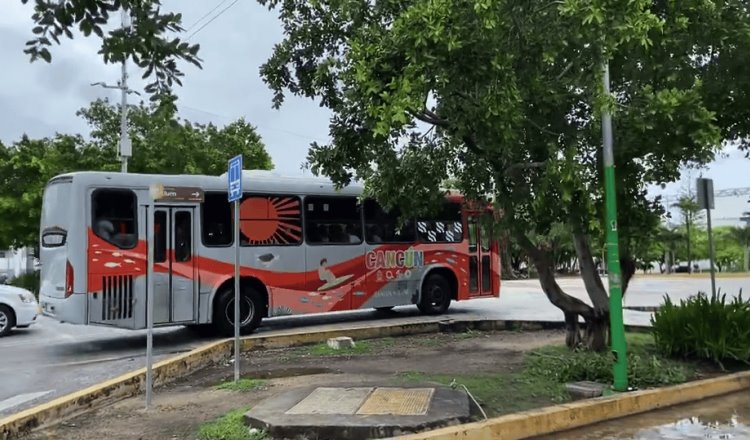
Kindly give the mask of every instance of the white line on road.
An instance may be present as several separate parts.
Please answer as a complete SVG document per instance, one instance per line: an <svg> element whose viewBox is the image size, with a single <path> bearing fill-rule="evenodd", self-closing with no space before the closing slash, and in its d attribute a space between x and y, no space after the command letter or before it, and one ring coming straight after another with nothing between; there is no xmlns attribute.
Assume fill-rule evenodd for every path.
<svg viewBox="0 0 750 440"><path fill-rule="evenodd" d="M48 390L46 391L23 394L15 396L6 400L0 401L0 412L14 407L33 400L46 395L53 392L55 390Z"/></svg>

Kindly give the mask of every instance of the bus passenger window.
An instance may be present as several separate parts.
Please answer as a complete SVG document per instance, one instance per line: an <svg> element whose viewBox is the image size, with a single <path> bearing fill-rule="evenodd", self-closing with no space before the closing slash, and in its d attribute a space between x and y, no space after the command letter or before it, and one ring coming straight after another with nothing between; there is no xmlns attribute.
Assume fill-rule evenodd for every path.
<svg viewBox="0 0 750 440"><path fill-rule="evenodd" d="M93 212L92 225L94 233L100 238L122 249L133 249L137 243L136 214L136 196L133 191L120 189L97 189L92 194L92 208Z"/></svg>
<svg viewBox="0 0 750 440"><path fill-rule="evenodd" d="M305 200L306 214L305 218L306 238L307 243L314 244L360 244L363 240L361 217L361 208L356 197L332 197L308 196Z"/></svg>
<svg viewBox="0 0 750 440"><path fill-rule="evenodd" d="M184 211L178 211L175 215L175 244L175 261L180 262L185 262L190 261L192 253L191 251L192 237L191 213Z"/></svg>
<svg viewBox="0 0 750 440"><path fill-rule="evenodd" d="M455 243L463 241L463 232L461 210L460 204L454 203L445 203L441 211L437 215L430 219L420 219L417 223L417 230L420 240L424 242L439 243Z"/></svg>
<svg viewBox="0 0 750 440"><path fill-rule="evenodd" d="M407 243L414 242L416 238L415 229L415 222L411 219L406 219L403 223L400 219L400 213L398 209L387 212L374 200L370 199L366 199L364 204L365 222L368 243Z"/></svg>
<svg viewBox="0 0 750 440"><path fill-rule="evenodd" d="M201 211L202 220L201 225L202 232L201 233L204 245L209 246L228 246L233 243L232 212L230 203L228 201L226 193L206 193L203 205Z"/></svg>

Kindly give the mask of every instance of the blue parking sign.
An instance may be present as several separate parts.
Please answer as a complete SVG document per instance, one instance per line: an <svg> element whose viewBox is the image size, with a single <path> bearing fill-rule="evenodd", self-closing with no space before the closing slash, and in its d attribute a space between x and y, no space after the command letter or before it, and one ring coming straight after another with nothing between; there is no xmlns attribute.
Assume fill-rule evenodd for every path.
<svg viewBox="0 0 750 440"><path fill-rule="evenodd" d="M243 159L242 155L238 155L229 160L228 167L228 194L229 202L233 202L241 199L242 195L242 177Z"/></svg>

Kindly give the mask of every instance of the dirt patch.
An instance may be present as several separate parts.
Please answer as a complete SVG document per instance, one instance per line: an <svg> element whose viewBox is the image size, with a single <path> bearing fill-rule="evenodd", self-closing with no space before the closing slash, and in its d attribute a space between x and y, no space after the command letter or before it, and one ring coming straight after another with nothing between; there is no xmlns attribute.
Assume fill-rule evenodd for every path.
<svg viewBox="0 0 750 440"><path fill-rule="evenodd" d="M445 382L455 378L465 381L476 381L479 386L485 381L500 382L510 391L534 385L515 381L514 376L522 367L525 352L541 346L564 343L563 331L515 332L470 332L465 333L420 335L407 337L359 341L355 349L343 354L329 350L325 345L252 351L244 354L242 365L242 377L257 379L245 390L217 389L218 385L233 378L233 366L229 363L208 368L154 391L154 408L148 412L144 410L145 400L143 396L125 400L70 420L62 425L29 435L26 439L105 439L109 440L156 439L198 439L197 433L200 425L238 408L248 408L269 397L299 386L351 383L393 385L408 382ZM479 397L482 404L487 403L492 414L519 410L519 401L522 408L543 406L552 403L553 396L542 389L521 400L515 392L513 401L505 405L502 400L488 402L493 396Z"/></svg>

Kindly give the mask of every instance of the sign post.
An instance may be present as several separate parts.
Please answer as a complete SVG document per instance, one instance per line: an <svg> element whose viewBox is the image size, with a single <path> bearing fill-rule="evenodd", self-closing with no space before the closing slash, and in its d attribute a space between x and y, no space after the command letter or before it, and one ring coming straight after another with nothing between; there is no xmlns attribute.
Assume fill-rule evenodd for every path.
<svg viewBox="0 0 750 440"><path fill-rule="evenodd" d="M155 206L154 201L157 188L151 187L151 199L148 204L146 209L147 245L147 287L146 291L147 299L146 309L147 321L146 376L146 411L150 408L152 400L153 384L152 360L153 352L153 319L154 297L154 236Z"/></svg>
<svg viewBox="0 0 750 440"><path fill-rule="evenodd" d="M242 195L242 176L243 158L241 154L230 159L228 166L228 196L229 202L234 204L234 243L235 251L234 274L234 377L235 381L239 381L240 377L240 342L239 337L240 331L240 221L239 217L240 206L240 202Z"/></svg>
<svg viewBox="0 0 750 440"><path fill-rule="evenodd" d="M714 250L712 234L711 209L714 209L714 195L712 179L698 178L697 181L697 201L700 208L706 210L707 218L708 237L709 249L709 259L711 280L712 296L716 296L715 280L714 257Z"/></svg>

